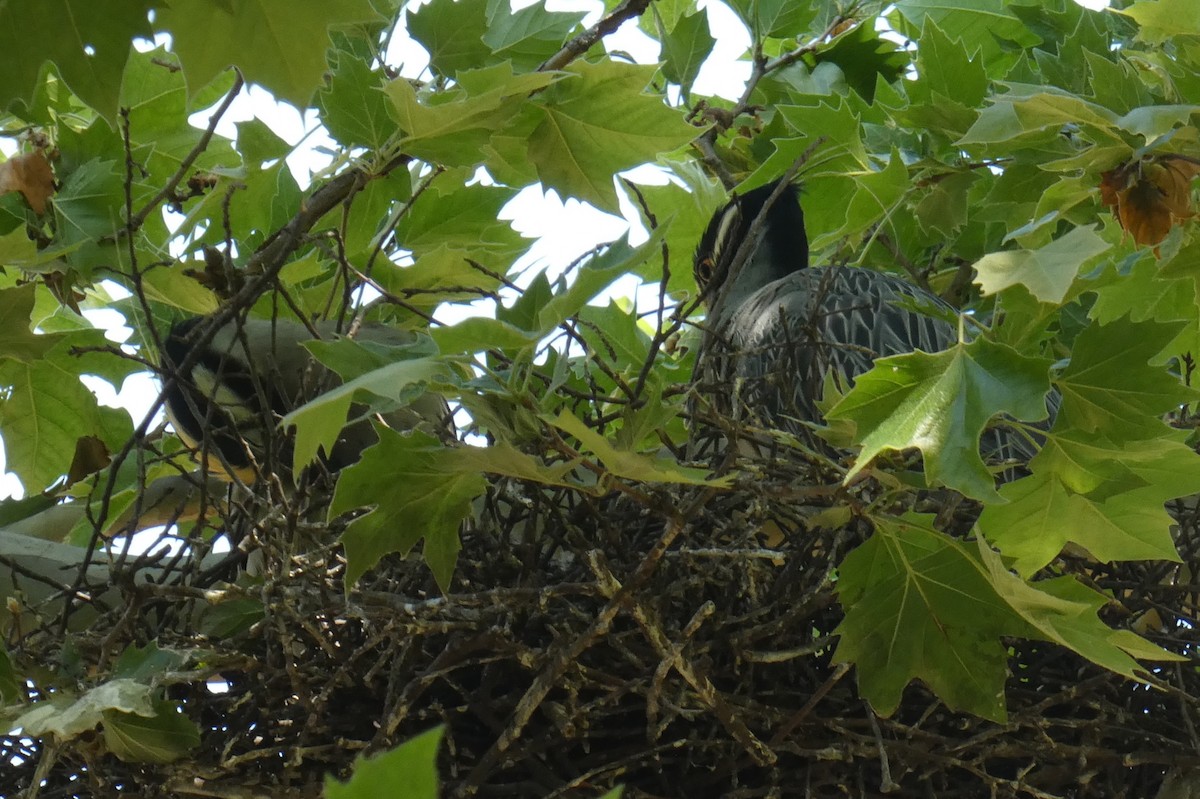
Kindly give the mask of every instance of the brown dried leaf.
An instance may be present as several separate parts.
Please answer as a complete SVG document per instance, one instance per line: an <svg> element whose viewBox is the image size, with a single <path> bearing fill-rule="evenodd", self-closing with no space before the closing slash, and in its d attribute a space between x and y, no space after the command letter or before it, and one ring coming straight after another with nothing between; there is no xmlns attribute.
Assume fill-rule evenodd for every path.
<svg viewBox="0 0 1200 799"><path fill-rule="evenodd" d="M1200 172L1200 166L1189 160L1167 156L1157 159L1147 159L1102 173L1100 187L1102 202L1114 210L1121 226L1141 245L1158 245L1167 235L1173 226L1196 215L1192 207L1191 182Z"/></svg>
<svg viewBox="0 0 1200 799"><path fill-rule="evenodd" d="M42 151L18 154L7 161L0 163L0 194L15 191L20 191L31 208L39 215L45 214L46 202L55 191L54 176L49 162Z"/></svg>
<svg viewBox="0 0 1200 799"><path fill-rule="evenodd" d="M76 448L68 474L68 485L72 485L105 467L111 462L111 456L105 443L100 439L94 436L84 436L76 440Z"/></svg>

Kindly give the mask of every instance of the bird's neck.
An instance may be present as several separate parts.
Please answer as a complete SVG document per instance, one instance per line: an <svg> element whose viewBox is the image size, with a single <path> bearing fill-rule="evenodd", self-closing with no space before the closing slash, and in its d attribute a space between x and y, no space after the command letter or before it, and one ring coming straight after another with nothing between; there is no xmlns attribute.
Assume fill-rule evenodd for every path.
<svg viewBox="0 0 1200 799"><path fill-rule="evenodd" d="M798 265L794 258L774 252L770 243L765 236L748 260L722 284L709 306L709 317L710 323L720 326L752 295L765 286L790 274L807 264L802 260Z"/></svg>

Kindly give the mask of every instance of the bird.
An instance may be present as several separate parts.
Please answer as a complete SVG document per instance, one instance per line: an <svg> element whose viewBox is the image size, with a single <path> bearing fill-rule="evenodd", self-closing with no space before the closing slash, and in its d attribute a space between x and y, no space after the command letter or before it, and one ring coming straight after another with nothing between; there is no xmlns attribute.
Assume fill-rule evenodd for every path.
<svg viewBox="0 0 1200 799"><path fill-rule="evenodd" d="M333 322L318 322L310 326L288 319L233 318L213 330L213 317L191 317L175 322L161 343L160 364L164 384L163 401L167 417L184 444L198 451L203 466L218 476L250 486L264 473L287 474L291 458L290 440L277 429L279 418L342 382L338 375L318 362L302 344L316 337L332 337L336 331ZM390 426L403 430L420 428L444 438L451 426L449 407L442 396L427 392L406 406L388 412L383 418ZM332 472L356 462L364 450L378 441L370 420L361 417L344 427L324 462ZM413 344L415 334L385 325L362 324L357 339L391 345Z"/></svg>
<svg viewBox="0 0 1200 799"><path fill-rule="evenodd" d="M822 450L829 449L813 436L812 424L824 422L817 404L826 394L826 379L832 380L838 393L848 391L858 377L871 369L876 358L918 351L936 353L959 342L958 310L939 297L896 276L870 269L842 266L810 266L807 235L797 185L777 180L732 198L714 213L694 253L694 275L706 304L705 331L693 379L705 401L720 417L763 428L782 430ZM1015 432L993 427L984 437L983 452L990 460L1027 459L1037 452L1026 438Z"/></svg>

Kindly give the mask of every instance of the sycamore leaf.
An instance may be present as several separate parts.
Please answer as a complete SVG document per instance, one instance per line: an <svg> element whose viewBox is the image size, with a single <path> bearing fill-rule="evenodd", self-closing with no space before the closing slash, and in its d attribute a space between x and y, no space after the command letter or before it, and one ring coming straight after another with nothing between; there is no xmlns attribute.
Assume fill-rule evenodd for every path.
<svg viewBox="0 0 1200 799"><path fill-rule="evenodd" d="M437 757L444 731L444 727L439 726L412 738L394 749L354 760L352 775L345 783L327 775L325 780L324 795L327 799L370 799L393 796L409 799L438 799L440 790L437 763Z"/></svg>
<svg viewBox="0 0 1200 799"><path fill-rule="evenodd" d="M522 240L507 221L499 218L501 209L515 196L516 192L502 187L475 185L452 187L443 183L422 195L421 201L413 204L397 226L395 238L418 257L443 246L460 250L486 265L497 259L505 259L524 248Z"/></svg>
<svg viewBox="0 0 1200 799"><path fill-rule="evenodd" d="M1186 386L1164 369L1147 365L1180 331L1182 323L1132 322L1126 317L1104 325L1090 324L1076 339L1070 363L1056 382L1062 394L1062 414L1075 426L1087 432L1101 431L1114 440L1152 437L1166 431L1160 419L1162 414L1200 396L1200 392Z"/></svg>
<svg viewBox="0 0 1200 799"><path fill-rule="evenodd" d="M1013 84L1008 93L992 97L993 104L980 112L977 120L959 141L960 145L1009 142L1014 139L1038 132L1046 137L1055 137L1064 125L1081 126L1105 142L1121 142L1117 129L1117 115L1100 105L1089 102L1062 90L1048 91L1049 87L1039 86L1027 91L1026 87Z"/></svg>
<svg viewBox="0 0 1200 799"><path fill-rule="evenodd" d="M230 0L226 7L208 0L172 0L170 6L156 9L158 27L170 33L192 95L230 66L237 66L248 80L262 85L278 98L304 109L319 86L327 66L325 53L330 44L329 29L333 26L372 20L379 18L368 0L325 0L319 3L296 3L291 0Z"/></svg>
<svg viewBox="0 0 1200 799"><path fill-rule="evenodd" d="M953 539L932 527L932 517L909 513L899 519L875 518L876 533L846 557L839 569L838 594L846 614L836 631L840 638L834 661L855 663L861 692L881 714L890 714L898 706L904 687L913 679L922 679L948 706L1003 722L1007 650L1001 638L1013 635L1056 643L1115 673L1138 680L1138 658L1166 661L1182 659L1126 631L1112 630L1096 615L1108 598L1066 577L1032 584L1007 570L998 555L980 538L975 545Z"/></svg>
<svg viewBox="0 0 1200 799"><path fill-rule="evenodd" d="M1112 245L1096 234L1092 227L1077 227L1065 235L1036 250L1025 249L992 253L984 256L973 265L977 274L975 280L985 294L995 294L1015 284L1024 285L1041 302L1061 304L1083 264L1111 249Z"/></svg>
<svg viewBox="0 0 1200 799"><path fill-rule="evenodd" d="M406 554L418 541L424 539L423 556L442 590L448 590L460 546L459 526L471 511L471 502L485 491L486 483L480 471L464 464L454 448L444 447L434 438L418 431L402 434L378 425L379 443L367 449L359 461L341 472L329 510L330 520L347 511L365 507L370 509L350 522L341 538L347 557L345 584L347 590L385 555L392 553Z"/></svg>
<svg viewBox="0 0 1200 799"><path fill-rule="evenodd" d="M904 687L913 679L921 679L952 709L966 711L998 721L1006 718L1003 691L1007 670L1006 649L999 638L1020 628L997 595L972 548L933 529L929 519L910 514L901 519L878 519L873 536L846 556L839 568L838 595L846 615L835 631L840 637L834 661L856 664L860 692L882 715L890 715L899 704Z"/></svg>
<svg viewBox="0 0 1200 799"><path fill-rule="evenodd" d="M322 121L336 139L344 145L360 145L374 148L382 146L396 128L388 113L388 104L382 90L385 83L383 75L373 69L367 61L353 53L335 49L331 55L332 65L327 86L321 89L319 100Z"/></svg>
<svg viewBox="0 0 1200 799"><path fill-rule="evenodd" d="M472 166L480 163L482 149L494 135L503 133L510 119L522 109L522 102L529 93L546 87L556 80L556 75L549 73L514 74L510 63L504 63L493 67L458 72L458 89L435 93L436 104L423 102L410 82L404 79L392 80L385 88L397 122L404 134L401 145L406 152L424 159L452 166Z"/></svg>
<svg viewBox="0 0 1200 799"><path fill-rule="evenodd" d="M125 762L164 764L178 760L200 744L200 731L197 725L181 712L174 702L160 700L153 703L153 715L149 716L115 711L105 711L103 718L104 740L109 751Z"/></svg>
<svg viewBox="0 0 1200 799"><path fill-rule="evenodd" d="M1099 666L1127 678L1141 681L1138 671L1144 671L1134 658L1161 661L1179 661L1187 659L1152 644L1127 630L1112 630L1097 616L1098 611L1110 601L1108 597L1087 587L1070 577L1063 577L1031 584L1005 569L1000 557L981 539L977 539L980 558L998 595L1031 628L1021 633L1024 637L1040 638L1068 648Z"/></svg>
<svg viewBox="0 0 1200 799"><path fill-rule="evenodd" d="M855 385L826 415L831 419L851 420L864 434L861 454L845 479L850 480L881 452L917 447L923 452L926 476L931 485L935 480L980 500L998 500L993 479L979 455L979 438L989 419L1002 413L1033 422L1047 417L1044 397L1049 389L1047 360L1025 357L1009 347L980 339L934 354L919 352L878 359L871 371L858 378Z"/></svg>
<svg viewBox="0 0 1200 799"><path fill-rule="evenodd" d="M1152 45L1160 43L1169 38L1200 35L1200 20L1195 13L1196 7L1188 0L1138 0L1127 7L1117 11L1134 19L1139 25L1139 38Z"/></svg>
<svg viewBox="0 0 1200 799"><path fill-rule="evenodd" d="M538 3L510 12L508 4L495 4L485 32L482 36L482 42L491 48L493 58L506 60L519 69L532 70L558 51L574 29L584 18L584 14L548 11L543 4Z"/></svg>
<svg viewBox="0 0 1200 799"><path fill-rule="evenodd" d="M21 727L26 734L36 737L52 736L65 741L92 730L103 721L105 712L116 711L150 717L156 713L151 696L153 690L149 685L127 678L118 678L100 684L74 700L64 697L36 703L12 723Z"/></svg>
<svg viewBox="0 0 1200 799"><path fill-rule="evenodd" d="M567 76L538 97L543 118L529 139L529 154L543 183L566 196L573 196L615 213L619 206L613 181L615 173L655 160L660 153L680 148L697 136L697 130L685 122L679 112L666 106L661 98L643 93L656 68L649 66L637 66L606 60L596 63L577 61L564 70Z"/></svg>
<svg viewBox="0 0 1200 799"><path fill-rule="evenodd" d="M35 287L32 283L19 287L0 290L0 358L10 358L27 363L41 359L64 337L60 334L34 334L30 328L31 315L34 309Z"/></svg>
<svg viewBox="0 0 1200 799"><path fill-rule="evenodd" d="M710 33L707 11L701 10L689 15L681 16L671 31L667 32L656 5L654 9L660 39L662 43L663 71L666 78L674 83L679 84L686 97L705 60L712 51L715 41Z"/></svg>
<svg viewBox="0 0 1200 799"><path fill-rule="evenodd" d="M1071 491L1053 474L1038 473L1003 486L1000 492L1008 504L987 506L980 517L979 525L987 539L1012 561L1013 568L1022 575L1032 575L1052 561L1069 541L1084 547L1099 561L1154 559L1179 561L1170 532L1172 520L1160 502L1147 501L1144 489L1129 491L1101 502Z"/></svg>
<svg viewBox="0 0 1200 799"><path fill-rule="evenodd" d="M1113 209L1121 226L1139 245L1158 245L1176 225L1193 217L1191 183L1200 171L1200 165L1187 160L1166 156L1159 159L1144 159L1101 173L1101 202Z"/></svg>
<svg viewBox="0 0 1200 799"><path fill-rule="evenodd" d="M148 8L158 4L143 0L40 0L36 2L0 3L0 73L5 76L0 85L0 109L8 107L14 99L28 102L35 92L42 67L47 60L53 62L63 80L74 94L110 121L116 118L122 71L130 51L130 41L136 37L152 39L148 19Z"/></svg>
<svg viewBox="0 0 1200 799"><path fill-rule="evenodd" d="M408 398L408 388L447 375L448 368L442 360L431 356L397 361L368 372L344 383L308 402L284 416L280 423L283 429L293 425L297 427L293 458L293 473L297 474L316 458L319 450L331 452L345 424L356 394L363 400L363 394L394 401L401 401ZM316 354L329 358L335 353L362 346L356 342L345 340L336 342L313 341L305 344Z"/></svg>
<svg viewBox="0 0 1200 799"><path fill-rule="evenodd" d="M547 464L539 458L520 451L507 442L496 441L485 447L463 446L455 449L455 461L465 470L474 469L485 473L503 475L550 485L570 487L588 493L595 493L595 487L566 479L576 466L576 461Z"/></svg>
<svg viewBox="0 0 1200 799"><path fill-rule="evenodd" d="M60 358L44 358L24 363L13 360L0 363L0 385L9 389L0 406L0 429L4 432L7 468L19 475L27 490L41 490L68 472L77 439L98 431L101 422L96 397L78 378L78 364L71 364Z"/></svg>
<svg viewBox="0 0 1200 799"><path fill-rule="evenodd" d="M54 192L55 188L54 174L47 159L41 151L15 155L0 164L0 194L11 192L20 192L33 211L40 216L44 214L47 201Z"/></svg>
<svg viewBox="0 0 1200 799"><path fill-rule="evenodd" d="M590 428L567 410L562 410L557 417L542 417L548 422L578 439L584 451L595 455L609 472L618 477L639 481L724 486L731 484L732 476L709 479L709 470L682 466L674 458L656 458L628 450L619 449L605 437Z"/></svg>
<svg viewBox="0 0 1200 799"><path fill-rule="evenodd" d="M407 27L410 35L430 53L431 67L443 76L454 77L458 71L475 68L487 63L493 58L491 48L482 41L488 30L487 12L488 0L433 0L415 12L408 10Z"/></svg>
<svg viewBox="0 0 1200 799"><path fill-rule="evenodd" d="M732 0L729 4L755 36L783 38L799 36L815 15L816 7L808 4L792 2L792 0Z"/></svg>

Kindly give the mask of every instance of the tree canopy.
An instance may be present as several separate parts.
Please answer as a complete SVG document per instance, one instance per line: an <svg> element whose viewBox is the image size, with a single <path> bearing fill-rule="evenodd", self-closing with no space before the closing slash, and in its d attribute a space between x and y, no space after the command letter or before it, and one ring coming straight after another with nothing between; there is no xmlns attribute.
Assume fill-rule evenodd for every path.
<svg viewBox="0 0 1200 799"><path fill-rule="evenodd" d="M599 795L627 783L627 795L769 795L771 790L919 791L926 780L953 795L1148 795L1198 759L1186 737L1200 693L1194 662L1197 531L1194 353L1200 352L1200 253L1191 182L1200 169L1200 27L1192 0L1141 0L1092 11L1071 2L812 2L728 0L752 42L740 98L705 97L693 88L714 47L710 10L676 0L607 2L591 15L490 0L434 0L417 8L391 0L34 0L0 4L0 137L0 436L27 499L0 504L3 584L10 599L0 671L6 783L46 795L265 795L325 785L327 796L368 796L412 778L411 795L437 795L435 769L452 795ZM894 356L828 404L829 429L844 458L759 429L760 457L729 457L720 468L688 458L702 400L689 385L704 319L690 258L711 213L728 197L786 174L800 182L813 261L892 271L959 307L960 343L945 352ZM290 475L231 492L208 481L173 430L99 403L88 384L154 370L170 323L187 316L337 320L344 335L310 345L343 382L284 417L276 434L292 436ZM523 267L533 243L499 216L521 188L534 185L614 214L631 207L647 233L604 244L557 275ZM316 117L333 142L326 166L303 189L285 159L296 149L256 118L223 137L217 123L250 84ZM458 408L456 441L379 428L379 443L337 475L321 467L350 414L386 413L429 391ZM978 456L979 435L998 422L1025 432L1040 450L1017 479L999 480ZM657 63L638 63L605 43L625 23L661 45ZM383 348L355 338L356 318L413 332L413 345ZM390 42L404 32L430 54L419 78L389 60ZM141 555L117 545L128 532L178 521ZM594 299L630 273L658 290L601 302ZM133 333L114 344L85 312L113 311ZM1040 429L1048 393L1062 398L1051 427ZM622 174L655 164L666 185ZM490 316L449 310L492 299ZM180 489L200 510L181 516Z"/></svg>

